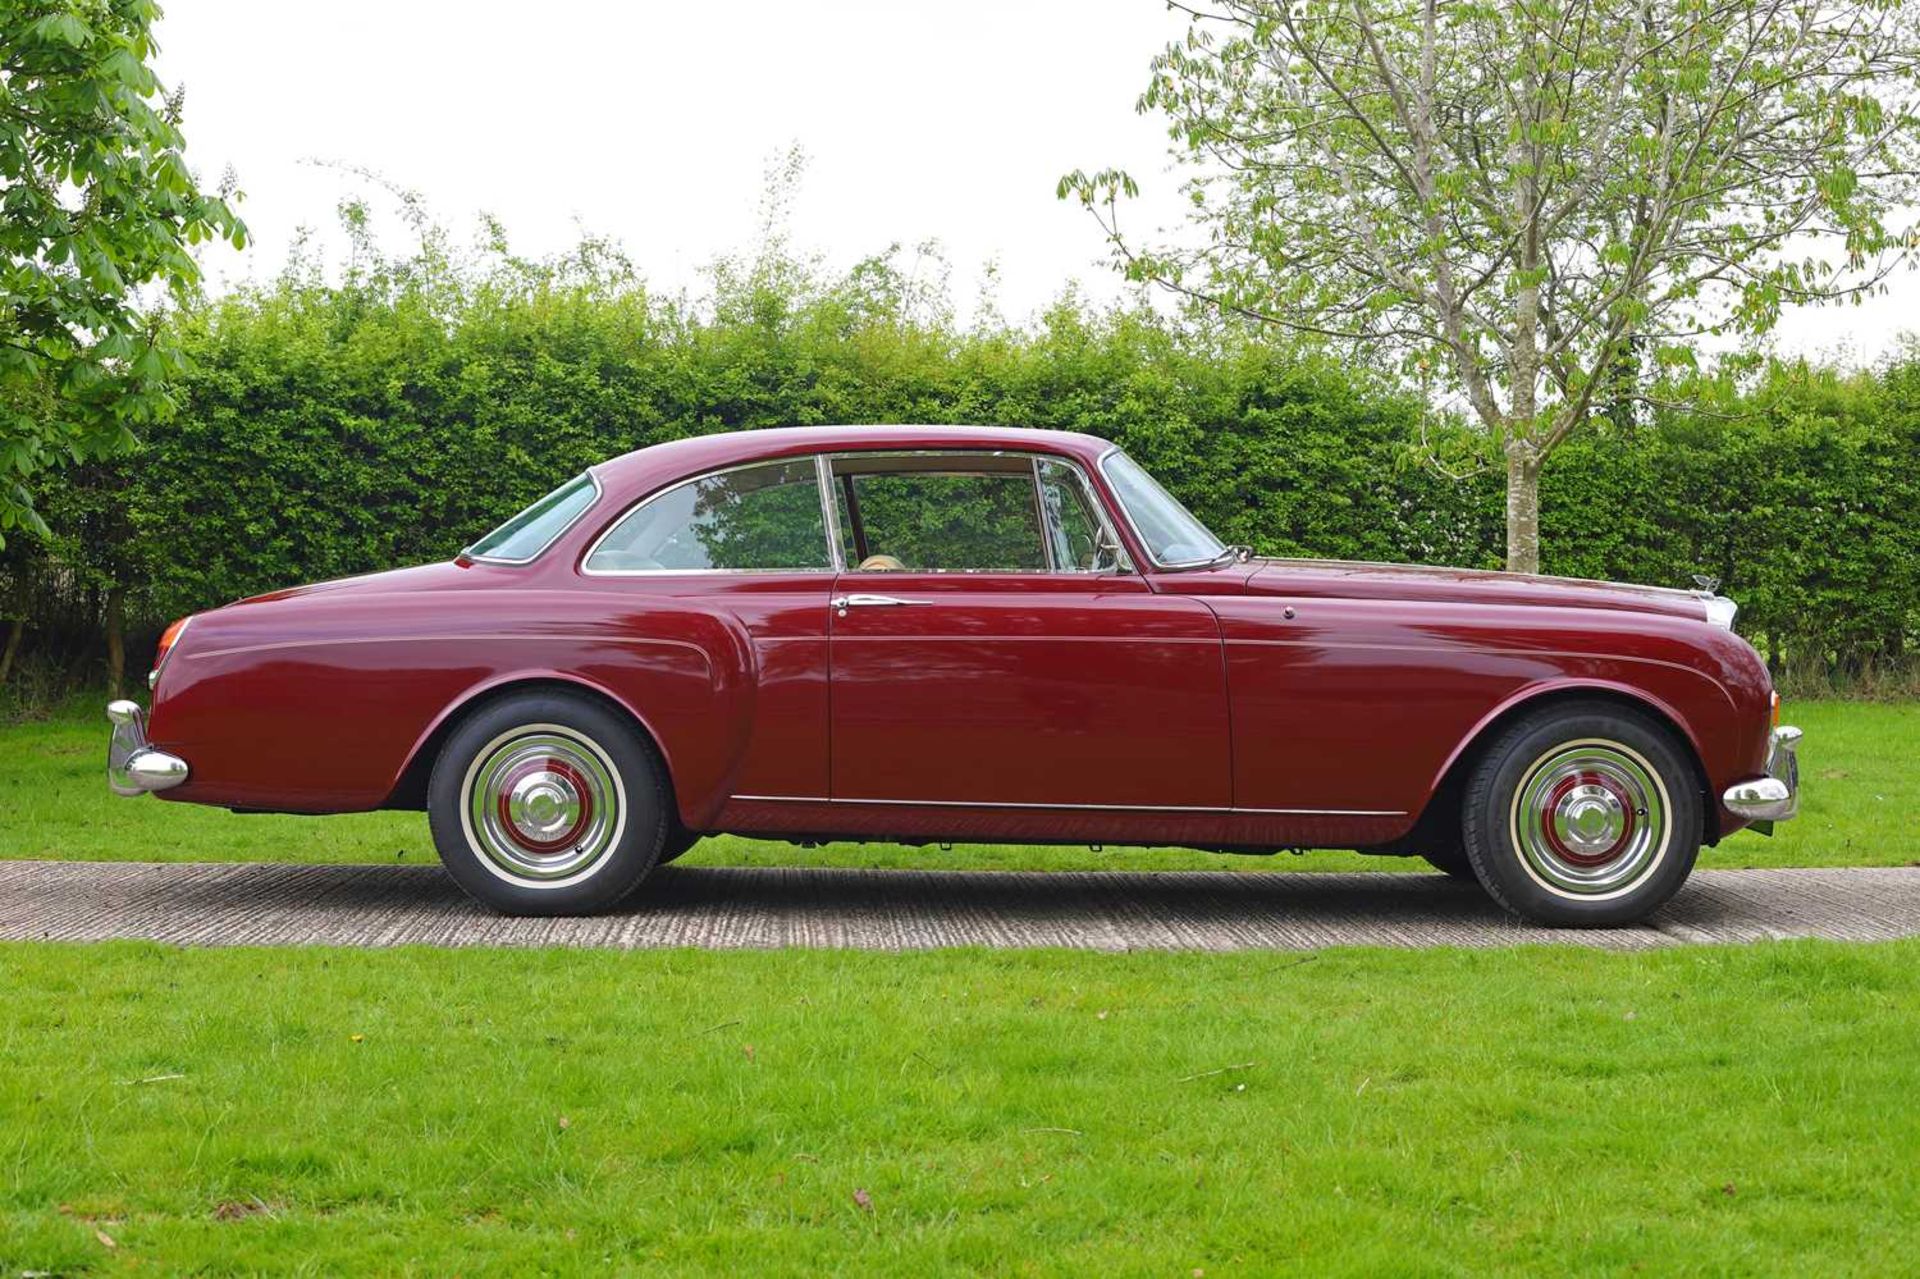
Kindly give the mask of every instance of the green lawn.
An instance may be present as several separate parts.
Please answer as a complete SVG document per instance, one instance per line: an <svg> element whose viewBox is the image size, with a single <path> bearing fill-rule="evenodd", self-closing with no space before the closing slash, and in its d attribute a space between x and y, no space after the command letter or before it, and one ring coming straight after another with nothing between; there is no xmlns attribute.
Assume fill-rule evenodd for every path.
<svg viewBox="0 0 1920 1279"><path fill-rule="evenodd" d="M323 818L247 816L144 798L128 802L107 794L102 775L107 730L103 715L68 714L48 722L0 728L0 856L175 861L430 861L434 856L423 817L415 814L370 814ZM1703 856L1702 866L1902 865L1920 861L1920 841L1910 817L1920 806L1920 703L1803 702L1790 705L1789 718L1807 731L1802 756L1805 795L1802 814L1771 840L1745 832ZM1424 862L1337 853L1253 858L1164 850L960 846L950 850L847 845L807 851L780 844L726 838L707 841L687 856L688 864L802 864L963 868L1154 869L1337 869L1426 870Z"/></svg>
<svg viewBox="0 0 1920 1279"><path fill-rule="evenodd" d="M1113 956L1058 952L806 953L178 950L138 945L0 945L0 1272L465 1274L622 1268L724 1274L1306 1274L1895 1274L1919 1257L1920 942L1869 946L1795 942L1621 956L1574 948L1460 952Z"/></svg>
<svg viewBox="0 0 1920 1279"><path fill-rule="evenodd" d="M1920 941L1867 946L1795 942L1630 955L1567 949L1223 955L946 951L942 953L190 950L140 945L0 944L0 1279L31 1273L565 1273L606 1269L687 1273L1331 1274L1902 1273L1919 1250ZM432 858L420 817L260 818L106 795L100 776L105 726L89 715L0 730L0 856L381 862ZM1830 703L1792 708L1807 735L1804 815L1773 841L1741 835L1706 865L1899 864L1920 860L1906 817L1919 799L1920 708ZM691 858L847 865L1292 868L1400 865L1342 854L1272 859L1081 849L800 849L723 839Z"/></svg>

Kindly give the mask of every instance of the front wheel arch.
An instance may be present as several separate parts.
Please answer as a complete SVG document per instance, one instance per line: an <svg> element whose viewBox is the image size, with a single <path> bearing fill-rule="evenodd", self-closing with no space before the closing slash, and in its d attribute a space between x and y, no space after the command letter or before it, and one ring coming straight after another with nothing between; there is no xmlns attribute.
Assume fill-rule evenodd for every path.
<svg viewBox="0 0 1920 1279"><path fill-rule="evenodd" d="M1499 905L1523 919L1555 927L1613 927L1637 923L1670 899L1688 879L1701 847L1706 805L1691 779L1684 738L1642 709L1590 697L1570 706L1549 705L1508 726L1479 758L1467 783L1462 812L1463 841L1476 878Z"/></svg>
<svg viewBox="0 0 1920 1279"><path fill-rule="evenodd" d="M1611 703L1650 718L1669 733L1691 769L1703 806L1703 842L1711 847L1720 837L1718 810L1694 736L1665 707L1652 700L1608 686L1563 685L1518 698L1481 723L1448 764L1420 814L1412 831L1402 842L1415 852L1424 847L1454 847L1461 838L1460 824L1467 780L1492 743L1513 723L1561 705Z"/></svg>

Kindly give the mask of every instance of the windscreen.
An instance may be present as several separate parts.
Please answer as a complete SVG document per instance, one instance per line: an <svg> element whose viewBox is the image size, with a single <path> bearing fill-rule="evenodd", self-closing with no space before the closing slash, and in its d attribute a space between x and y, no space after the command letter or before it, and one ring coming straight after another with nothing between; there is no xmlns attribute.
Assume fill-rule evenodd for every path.
<svg viewBox="0 0 1920 1279"><path fill-rule="evenodd" d="M1226 547L1147 472L1118 449L1103 456L1100 466L1154 561L1164 567L1204 564L1224 554Z"/></svg>

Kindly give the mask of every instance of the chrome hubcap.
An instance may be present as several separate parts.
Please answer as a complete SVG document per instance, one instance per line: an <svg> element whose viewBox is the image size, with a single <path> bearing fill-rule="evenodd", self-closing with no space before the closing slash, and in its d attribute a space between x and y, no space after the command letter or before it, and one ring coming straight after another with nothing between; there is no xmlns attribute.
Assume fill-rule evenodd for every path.
<svg viewBox="0 0 1920 1279"><path fill-rule="evenodd" d="M1556 747L1534 763L1516 791L1509 825L1515 847L1533 874L1550 887L1569 894L1588 896L1617 892L1645 877L1658 863L1670 840L1670 820L1666 790L1650 765L1636 753L1615 743L1593 740Z"/></svg>
<svg viewBox="0 0 1920 1279"><path fill-rule="evenodd" d="M1584 782L1573 785L1554 808L1551 818L1560 843L1576 856L1603 857L1612 849L1617 847L1630 826L1632 817L1620 796L1599 783Z"/></svg>
<svg viewBox="0 0 1920 1279"><path fill-rule="evenodd" d="M507 816L515 834L527 843L550 843L562 840L579 825L584 806L583 798L572 777L561 771L542 768L528 773L515 783L507 799Z"/></svg>
<svg viewBox="0 0 1920 1279"><path fill-rule="evenodd" d="M613 848L623 826L622 795L613 764L597 744L575 730L559 725L533 725L503 734L480 751L467 775L463 808L466 826L475 848L499 875L517 881L544 884L576 880L593 872Z"/></svg>

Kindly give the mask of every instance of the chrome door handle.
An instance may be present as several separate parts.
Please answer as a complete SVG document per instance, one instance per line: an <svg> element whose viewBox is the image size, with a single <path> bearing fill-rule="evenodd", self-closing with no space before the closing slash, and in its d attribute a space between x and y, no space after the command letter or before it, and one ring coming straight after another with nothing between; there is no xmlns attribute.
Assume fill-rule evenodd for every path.
<svg viewBox="0 0 1920 1279"><path fill-rule="evenodd" d="M886 607L910 605L922 602L884 595L856 593L849 595L835 597L828 602L839 616L846 616L848 609L856 607Z"/></svg>

